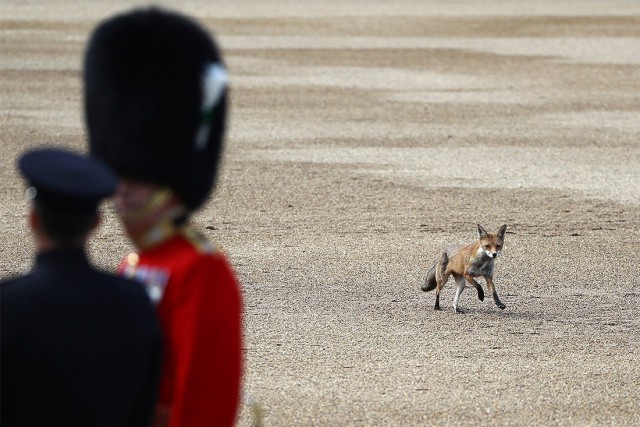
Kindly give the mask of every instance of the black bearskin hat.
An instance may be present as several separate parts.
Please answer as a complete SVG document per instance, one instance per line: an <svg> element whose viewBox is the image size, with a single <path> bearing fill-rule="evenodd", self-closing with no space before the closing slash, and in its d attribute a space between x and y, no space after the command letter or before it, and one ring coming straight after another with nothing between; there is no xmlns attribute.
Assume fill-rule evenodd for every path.
<svg viewBox="0 0 640 427"><path fill-rule="evenodd" d="M220 53L212 37L200 26L190 19L178 14L156 8L149 8L132 11L106 20L95 29L88 43L84 63L84 88L85 116L91 153L108 163L120 176L169 187L179 196L191 211L202 205L213 188L223 143L226 120L227 98L227 77Z"/></svg>

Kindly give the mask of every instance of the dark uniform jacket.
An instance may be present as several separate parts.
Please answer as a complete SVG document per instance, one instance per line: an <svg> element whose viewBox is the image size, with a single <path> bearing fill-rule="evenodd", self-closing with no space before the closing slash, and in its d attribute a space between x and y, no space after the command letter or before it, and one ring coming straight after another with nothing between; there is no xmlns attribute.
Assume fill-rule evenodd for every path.
<svg viewBox="0 0 640 427"><path fill-rule="evenodd" d="M90 266L82 248L65 248L39 254L33 271L28 275L2 283L0 297L1 337L1 410L0 423L3 427L38 426L93 427L148 426L155 403L161 363L161 335L155 312L143 288L134 282L97 271Z"/></svg>

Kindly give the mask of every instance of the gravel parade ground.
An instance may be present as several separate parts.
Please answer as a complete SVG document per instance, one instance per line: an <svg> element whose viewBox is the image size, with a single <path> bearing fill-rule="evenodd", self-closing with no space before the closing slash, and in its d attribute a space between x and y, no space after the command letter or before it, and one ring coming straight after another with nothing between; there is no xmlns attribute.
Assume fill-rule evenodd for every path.
<svg viewBox="0 0 640 427"><path fill-rule="evenodd" d="M230 124L223 167L216 193L193 220L227 254L242 284L245 304L245 401L237 425L251 426L258 411L265 426L639 426L640 417L640 3L633 1L559 1L333 0L207 1L185 0L159 3L192 15L214 32L226 56L232 91ZM33 246L27 226L25 187L14 167L18 154L42 143L86 151L82 109L81 58L90 30L102 19L137 3L100 0L1 0L0 5L0 213L1 237L0 278L30 269ZM478 222L491 231L508 224L504 252L496 263L494 280L505 310L498 309L489 296L481 303L470 288L460 298L466 314L453 313L455 287L452 278L440 297L443 311L433 311L435 295L419 290L429 269L445 245L476 241ZM103 225L90 244L90 255L97 265L111 271L131 247L109 203L105 204Z"/></svg>

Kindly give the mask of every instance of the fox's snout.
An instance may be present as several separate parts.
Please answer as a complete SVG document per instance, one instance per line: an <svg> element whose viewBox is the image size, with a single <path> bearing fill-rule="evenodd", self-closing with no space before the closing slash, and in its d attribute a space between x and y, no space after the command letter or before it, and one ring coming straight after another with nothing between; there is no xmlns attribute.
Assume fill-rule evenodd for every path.
<svg viewBox="0 0 640 427"><path fill-rule="evenodd" d="M488 257L494 259L498 257L499 253L500 252L488 249L485 249L484 252Z"/></svg>

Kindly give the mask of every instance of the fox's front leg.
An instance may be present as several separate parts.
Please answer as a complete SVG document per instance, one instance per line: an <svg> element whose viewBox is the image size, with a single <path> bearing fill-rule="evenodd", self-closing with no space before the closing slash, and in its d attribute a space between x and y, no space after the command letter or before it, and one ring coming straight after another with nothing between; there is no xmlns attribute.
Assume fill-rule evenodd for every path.
<svg viewBox="0 0 640 427"><path fill-rule="evenodd" d="M463 312L459 307L459 302L460 296L466 286L465 279L462 275L458 275L454 274L454 277L456 281L457 287L455 297L453 303L453 307L455 312L458 313L463 313Z"/></svg>
<svg viewBox="0 0 640 427"><path fill-rule="evenodd" d="M484 300L484 292L481 285L474 279L474 277L468 274L465 274L465 278L468 282L470 284L475 287L477 291L479 300L482 301Z"/></svg>
<svg viewBox="0 0 640 427"><path fill-rule="evenodd" d="M486 280L488 289L492 294L493 299L497 307L501 309L505 309L506 305L501 302L495 289L495 287L491 276L484 276L485 280Z"/></svg>

